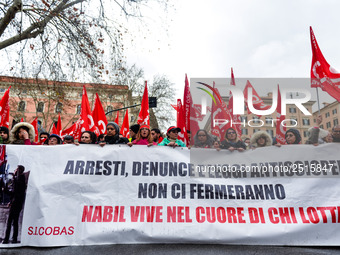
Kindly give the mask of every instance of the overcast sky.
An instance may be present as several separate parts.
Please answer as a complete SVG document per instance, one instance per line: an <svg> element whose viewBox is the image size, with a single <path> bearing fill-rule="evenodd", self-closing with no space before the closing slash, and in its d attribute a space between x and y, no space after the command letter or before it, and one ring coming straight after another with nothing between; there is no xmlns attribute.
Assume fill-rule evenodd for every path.
<svg viewBox="0 0 340 255"><path fill-rule="evenodd" d="M335 69L340 70L340 1L334 0L239 0L235 1L227 0L184 0L175 2L176 10L170 12L167 18L167 26L157 19L157 14L152 19L153 23L143 35L135 39L134 45L127 50L127 59L130 64L135 63L146 71L146 79L151 80L154 74L167 74L176 85L178 97L182 98L185 73L187 73L189 78L204 77L230 78L230 68L234 67L235 78L270 77L291 77L309 78L312 54L310 45L309 26L312 26L320 47L326 59ZM261 95L261 88L255 87ZM243 88L246 84L238 84Z"/></svg>

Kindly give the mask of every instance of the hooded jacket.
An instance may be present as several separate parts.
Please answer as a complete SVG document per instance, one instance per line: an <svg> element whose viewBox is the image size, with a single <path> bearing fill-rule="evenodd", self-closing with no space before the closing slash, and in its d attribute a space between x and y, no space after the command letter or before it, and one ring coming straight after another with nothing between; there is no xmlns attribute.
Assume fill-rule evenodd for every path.
<svg viewBox="0 0 340 255"><path fill-rule="evenodd" d="M35 135L34 127L30 124L26 122L19 122L14 126L10 132L9 139L11 144L19 144L32 145L36 145L35 141L34 143ZM15 133L22 127L24 127L28 128L29 139L24 140L20 140L17 134Z"/></svg>
<svg viewBox="0 0 340 255"><path fill-rule="evenodd" d="M250 147L254 148L258 148L260 146L257 144L257 140L261 137L265 137L266 142L264 146L261 147L271 146L272 144L272 139L269 134L265 131L257 131L259 132L255 132L250 139Z"/></svg>

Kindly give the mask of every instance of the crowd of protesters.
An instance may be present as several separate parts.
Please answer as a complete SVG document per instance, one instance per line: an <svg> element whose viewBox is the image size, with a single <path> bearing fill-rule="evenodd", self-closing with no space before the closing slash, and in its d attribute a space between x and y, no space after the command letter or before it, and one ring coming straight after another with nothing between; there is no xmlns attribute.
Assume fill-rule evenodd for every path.
<svg viewBox="0 0 340 255"><path fill-rule="evenodd" d="M199 148L213 148L219 150L237 151L242 152L249 149L253 149L270 146L276 146L280 147L281 145L265 131L261 131L255 132L251 137L239 138L234 128L229 128L225 133L225 137L221 140L216 136L209 134L206 130L202 129L198 130L190 140L190 130L188 133L188 144L184 143L178 136L181 131L180 127L172 126L168 128L164 137L158 128L151 129L148 125L143 125L135 124L130 126L129 134L129 138L123 137L120 133L120 127L114 122L108 122L106 129L106 134L102 134L97 137L95 133L90 131L82 131L79 141L76 141L73 136L69 135L64 136L63 138L56 134L51 134L44 132L40 133L38 143L34 142L35 134L34 127L30 124L26 122L19 122L10 130L6 127L0 127L0 144L44 145L78 144L97 144L102 147L108 144L126 144L131 147L135 145L180 147ZM340 142L340 125L335 126L330 132L319 127L322 121L321 116L316 119L316 126L309 128L308 133L309 135L306 144L312 144L316 146L323 143ZM300 133L297 129L292 128L285 131L285 140L287 145L302 144L302 139Z"/></svg>

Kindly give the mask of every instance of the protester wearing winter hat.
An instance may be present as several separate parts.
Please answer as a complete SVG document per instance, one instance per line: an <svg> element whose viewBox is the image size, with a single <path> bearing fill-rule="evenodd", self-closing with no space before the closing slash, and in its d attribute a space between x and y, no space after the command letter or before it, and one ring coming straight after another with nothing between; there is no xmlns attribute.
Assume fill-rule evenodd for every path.
<svg viewBox="0 0 340 255"><path fill-rule="evenodd" d="M265 131L258 131L254 133L250 139L250 148L254 149L257 148L261 147L272 146L272 139L269 134Z"/></svg>
<svg viewBox="0 0 340 255"><path fill-rule="evenodd" d="M106 131L107 129L107 134L105 137L104 141L100 141L99 144L100 146L104 146L106 144L126 144L130 141L128 139L124 137L120 137L119 134L120 129L118 125L114 122L110 122L107 124Z"/></svg>
<svg viewBox="0 0 340 255"><path fill-rule="evenodd" d="M135 144L138 145L147 145L148 147L153 145L157 145L157 143L153 141L153 136L152 138L150 127L147 125L142 124L139 129L137 133L136 138L133 142L129 142L128 145L131 146Z"/></svg>
<svg viewBox="0 0 340 255"><path fill-rule="evenodd" d="M3 126L1 126L0 129L0 144L7 144L11 143L9 141L9 129L7 127Z"/></svg>
<svg viewBox="0 0 340 255"><path fill-rule="evenodd" d="M62 140L61 137L56 134L51 134L48 139L47 142L48 145L58 145L62 144Z"/></svg>
<svg viewBox="0 0 340 255"><path fill-rule="evenodd" d="M128 139L129 141L130 142L134 141L136 139L138 131L139 131L140 127L140 125L138 124L133 124L135 125L131 125L129 129L129 136L130 138Z"/></svg>
<svg viewBox="0 0 340 255"><path fill-rule="evenodd" d="M316 146L319 144L330 142L332 142L327 139L331 138L329 131L322 129L318 127L312 127L308 129L308 135L309 133L308 139L306 142L306 144L312 144Z"/></svg>
<svg viewBox="0 0 340 255"><path fill-rule="evenodd" d="M10 132L10 136L9 139L11 144L33 145L36 145L35 141L34 143L35 135L34 127L30 124L26 122L19 122L14 126Z"/></svg>
<svg viewBox="0 0 340 255"><path fill-rule="evenodd" d="M177 139L178 137L178 132L181 132L181 129L177 127L173 126L172 126L168 128L167 133L167 137L163 139L163 141L162 142L158 144L158 146L162 146L181 147L186 147L185 143L182 141Z"/></svg>
<svg viewBox="0 0 340 255"><path fill-rule="evenodd" d="M285 136L285 137L287 144L300 144L301 140L301 136L298 130L294 129L290 129L286 131Z"/></svg>

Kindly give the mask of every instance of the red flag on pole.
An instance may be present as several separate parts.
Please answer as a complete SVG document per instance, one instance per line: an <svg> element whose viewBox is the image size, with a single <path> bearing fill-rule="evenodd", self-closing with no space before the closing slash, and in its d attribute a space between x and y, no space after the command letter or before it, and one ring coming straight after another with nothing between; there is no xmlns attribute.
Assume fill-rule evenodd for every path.
<svg viewBox="0 0 340 255"><path fill-rule="evenodd" d="M148 93L147 85L147 81L145 81L145 87L144 91L141 105L141 109L138 118L137 123L141 125L142 124L144 124L150 126L149 106Z"/></svg>
<svg viewBox="0 0 340 255"><path fill-rule="evenodd" d="M277 113L277 117L278 121L276 123L276 140L278 144L286 144L285 135L286 131L286 127L282 125L282 121L285 120L285 116L281 114L281 94L279 88L279 84L278 87L278 102L276 111Z"/></svg>
<svg viewBox="0 0 340 255"><path fill-rule="evenodd" d="M31 124L34 128L35 133L35 137L34 142L36 142L36 144L39 140L38 127L37 116L31 123Z"/></svg>
<svg viewBox="0 0 340 255"><path fill-rule="evenodd" d="M183 106L185 125L186 129L191 131L190 128L190 118L191 114L190 112L192 104L192 100L190 92L190 88L187 76L187 74L185 74L185 84L183 102ZM193 137L195 134L192 135L192 136Z"/></svg>
<svg viewBox="0 0 340 255"><path fill-rule="evenodd" d="M244 93L244 97L246 105L248 110L248 114L250 114L250 111L248 105L248 89L250 88L252 91L252 103L255 109L258 110L266 110L270 109L271 106L265 105L263 101L259 96L257 92L256 92L254 88L249 81L248 79L247 82L243 92Z"/></svg>
<svg viewBox="0 0 340 255"><path fill-rule="evenodd" d="M80 125L79 129L75 130L76 131L75 135L75 139L77 139L79 140L81 133L85 131L91 131L96 133L96 135L99 135L99 131L93 120L93 119L88 98L85 86L83 86L83 92L81 108L80 121Z"/></svg>
<svg viewBox="0 0 340 255"><path fill-rule="evenodd" d="M117 111L116 118L115 119L115 123L117 123L119 127L119 111Z"/></svg>
<svg viewBox="0 0 340 255"><path fill-rule="evenodd" d="M182 131L178 133L178 139L182 141L186 144L188 144L188 136L187 131L185 125L184 113L182 104L181 99L177 99L177 128L178 126L181 130Z"/></svg>
<svg viewBox="0 0 340 255"><path fill-rule="evenodd" d="M94 107L92 113L93 120L96 126L98 127L100 135L101 134L105 134L106 132L106 127L108 122L101 102L97 93L96 94ZM117 113L118 115L118 112Z"/></svg>
<svg viewBox="0 0 340 255"><path fill-rule="evenodd" d="M313 55L312 59L311 72L311 87L320 87L322 90L327 92L331 96L340 102L340 73L338 72L331 66L328 63L325 59L319 47L312 29L310 26L310 34L312 50Z"/></svg>
<svg viewBox="0 0 340 255"><path fill-rule="evenodd" d="M67 135L70 135L74 137L75 139L78 139L78 137L76 138L76 134L80 128L80 119L78 119L73 125L68 128L64 130L61 132L61 136L63 137Z"/></svg>
<svg viewBox="0 0 340 255"><path fill-rule="evenodd" d="M120 130L120 135L121 133L124 137L129 138L129 120L128 109L126 109L126 112L124 118L123 123Z"/></svg>
<svg viewBox="0 0 340 255"><path fill-rule="evenodd" d="M232 126L235 130L237 134L237 135L240 139L242 135L242 132L241 125L236 123L241 123L241 120L240 115L234 115L233 112L233 99L232 92L230 92L229 96L229 100L228 107L230 114L232 118L233 125ZM231 78L230 85L236 86L235 81L233 70L233 68L231 68Z"/></svg>
<svg viewBox="0 0 340 255"><path fill-rule="evenodd" d="M226 104L223 100L216 100L216 104L213 100L212 102L211 113L211 134L212 134L220 138L220 140L223 140L225 136L227 129L231 127L231 116ZM213 83L214 93L214 97L220 97L220 94L217 88L215 88L215 82Z"/></svg>
<svg viewBox="0 0 340 255"><path fill-rule="evenodd" d="M10 86L4 94L0 102L0 126L9 127L9 110L10 112L9 103L9 94L11 86Z"/></svg>
<svg viewBox="0 0 340 255"><path fill-rule="evenodd" d="M58 134L56 135L60 136L62 131L61 124L61 118L59 113L57 125L57 128L54 123L53 125L52 132L52 134Z"/></svg>
<svg viewBox="0 0 340 255"><path fill-rule="evenodd" d="M177 105L171 104L170 105L177 111Z"/></svg>

